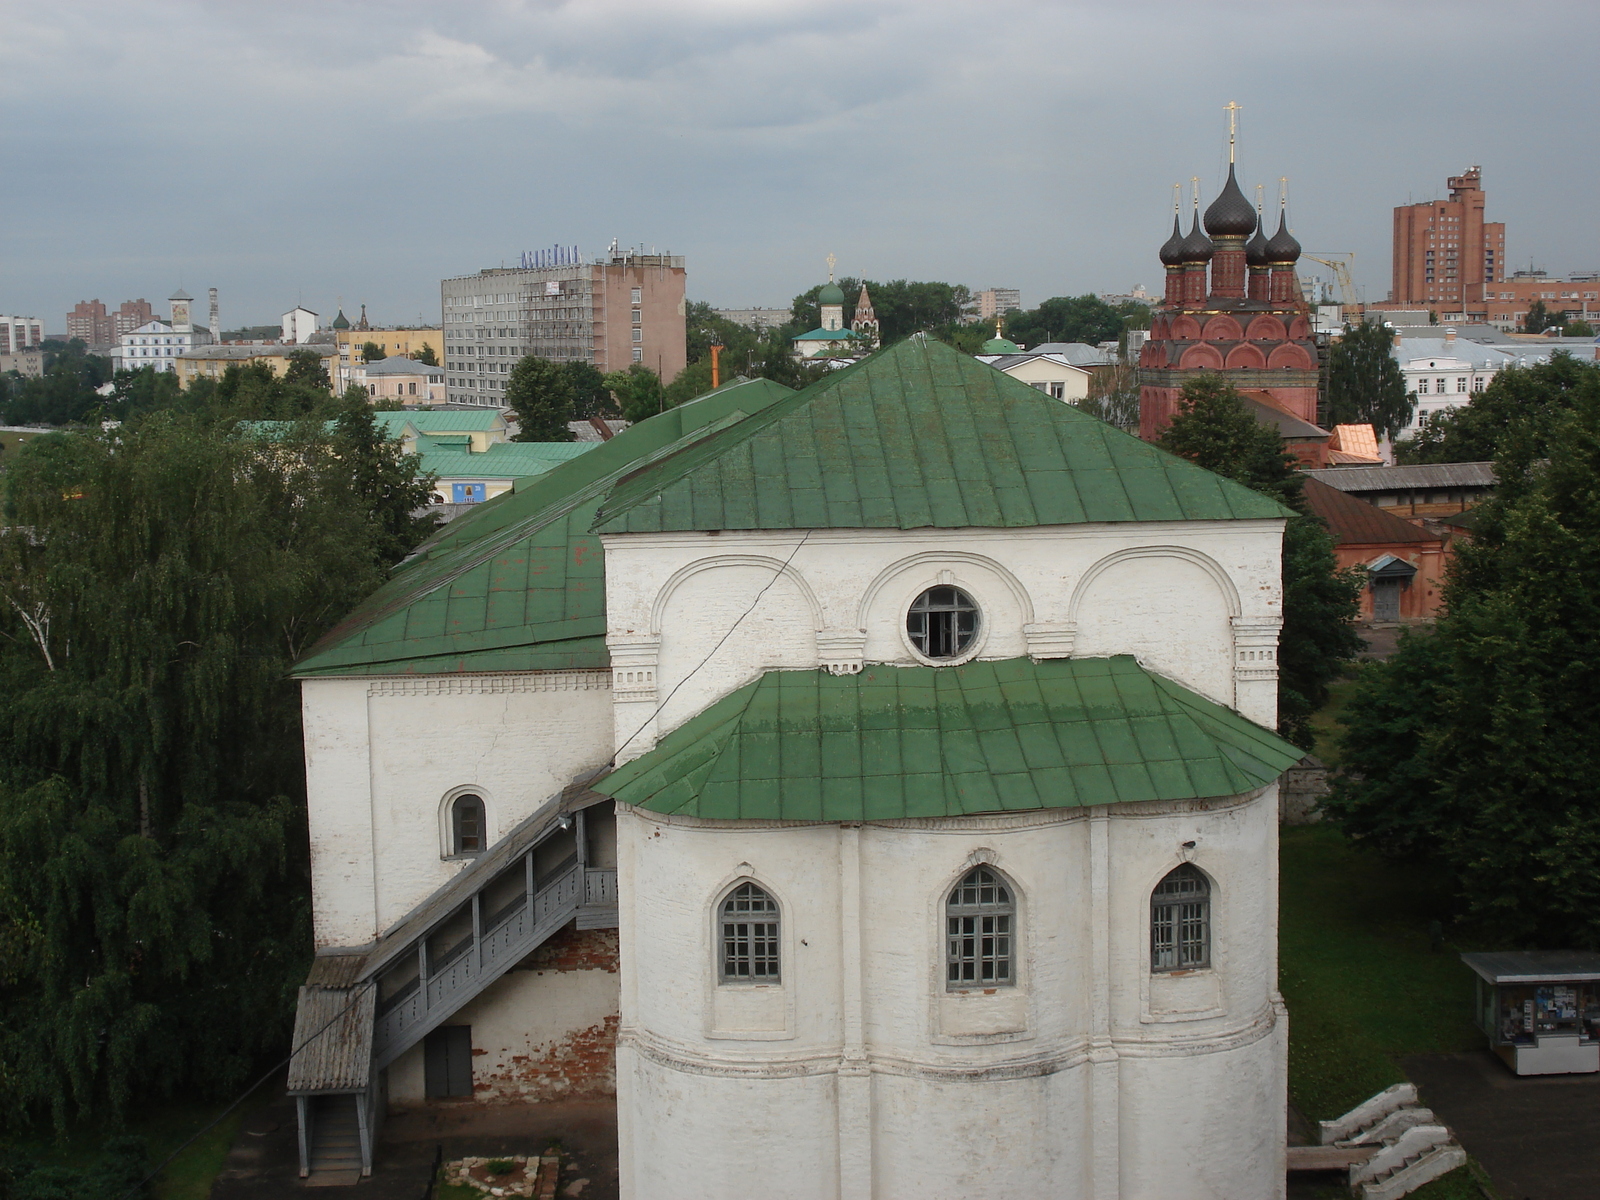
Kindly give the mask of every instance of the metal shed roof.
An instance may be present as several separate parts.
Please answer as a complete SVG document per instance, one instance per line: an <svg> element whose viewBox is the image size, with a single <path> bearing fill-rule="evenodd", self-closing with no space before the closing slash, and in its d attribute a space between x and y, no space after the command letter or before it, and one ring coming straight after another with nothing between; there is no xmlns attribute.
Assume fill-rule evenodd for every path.
<svg viewBox="0 0 1600 1200"><path fill-rule="evenodd" d="M1409 545L1440 542L1441 536L1356 497L1327 485L1318 477L1311 475L1305 479L1302 493L1310 510L1327 524L1338 545Z"/></svg>
<svg viewBox="0 0 1600 1200"><path fill-rule="evenodd" d="M1576 951L1463 952L1460 959L1483 980L1495 984L1578 982L1600 981L1600 953Z"/></svg>
<svg viewBox="0 0 1600 1200"><path fill-rule="evenodd" d="M1472 462L1395 466L1341 467L1305 472L1310 477L1345 492L1390 491L1404 489L1433 489L1455 487L1493 487L1496 481L1492 462Z"/></svg>
<svg viewBox="0 0 1600 1200"><path fill-rule="evenodd" d="M857 675L835 676L825 671L770 671L669 733L655 749L589 785L594 791L654 811L717 819L840 821L898 819L1238 795L1266 785L1302 757L1302 751L1230 710L1144 669L1130 655L1103 659L1002 660L951 667L869 666Z"/></svg>
<svg viewBox="0 0 1600 1200"><path fill-rule="evenodd" d="M370 1079L376 986L363 985L351 988L300 987L293 1040L294 1051L289 1066L286 1090L291 1094L356 1092L365 1090Z"/></svg>

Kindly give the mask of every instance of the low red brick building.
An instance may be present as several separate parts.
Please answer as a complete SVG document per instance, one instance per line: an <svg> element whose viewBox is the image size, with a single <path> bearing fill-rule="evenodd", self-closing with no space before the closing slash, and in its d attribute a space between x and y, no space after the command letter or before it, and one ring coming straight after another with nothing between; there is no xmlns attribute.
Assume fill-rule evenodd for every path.
<svg viewBox="0 0 1600 1200"><path fill-rule="evenodd" d="M1436 616L1441 605L1442 586L1452 553L1449 539L1308 476L1304 483L1304 496L1311 511L1326 522L1335 539L1339 568L1359 567L1368 573L1368 582L1361 599L1361 620L1370 622L1393 623L1428 620Z"/></svg>

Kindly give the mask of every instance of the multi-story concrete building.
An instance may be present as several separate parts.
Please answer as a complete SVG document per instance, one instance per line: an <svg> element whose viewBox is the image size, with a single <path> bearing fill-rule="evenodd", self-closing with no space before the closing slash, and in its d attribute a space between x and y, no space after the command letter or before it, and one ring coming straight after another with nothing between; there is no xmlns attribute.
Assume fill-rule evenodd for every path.
<svg viewBox="0 0 1600 1200"><path fill-rule="evenodd" d="M1600 274L1580 273L1563 278L1553 277L1540 269L1517 273L1486 286L1482 305L1473 310L1472 318L1485 321L1507 331L1522 329L1533 303L1540 302L1549 314L1583 318L1593 324L1600 319ZM1454 319L1456 314L1448 314L1443 319Z"/></svg>
<svg viewBox="0 0 1600 1200"><path fill-rule="evenodd" d="M976 293L974 298L977 305L977 315L980 320L991 320L997 315L1001 315L1013 309L1021 310L1020 290L1011 288L990 288Z"/></svg>
<svg viewBox="0 0 1600 1200"><path fill-rule="evenodd" d="M1505 277L1505 224L1485 222L1486 195L1481 186L1481 168L1475 165L1460 176L1448 178L1449 199L1399 206L1394 209L1391 303L1421 306L1462 313L1482 301L1484 284L1497 283Z"/></svg>
<svg viewBox="0 0 1600 1200"><path fill-rule="evenodd" d="M530 354L559 362L584 361L607 373L642 362L668 383L685 367L685 266L683 257L613 248L604 257L558 265L490 269L441 281L445 360L449 403L502 404L507 376L517 359Z"/></svg>
<svg viewBox="0 0 1600 1200"><path fill-rule="evenodd" d="M39 318L19 316L0 316L0 354L15 354L40 348L44 339L42 322Z"/></svg>
<svg viewBox="0 0 1600 1200"><path fill-rule="evenodd" d="M713 309L717 316L729 321L759 331L781 328L793 320L792 310L787 308L752 307L732 309Z"/></svg>
<svg viewBox="0 0 1600 1200"><path fill-rule="evenodd" d="M109 312L104 304L97 299L78 302L66 317L68 337L81 339L92 348L108 348L114 346L122 334L129 333L154 319L153 309L146 299L124 301L116 312Z"/></svg>

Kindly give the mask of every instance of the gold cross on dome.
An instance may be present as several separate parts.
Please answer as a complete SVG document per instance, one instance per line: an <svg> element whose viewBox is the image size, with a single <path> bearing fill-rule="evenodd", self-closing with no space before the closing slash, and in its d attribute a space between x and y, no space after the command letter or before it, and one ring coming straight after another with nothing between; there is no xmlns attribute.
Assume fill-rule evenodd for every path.
<svg viewBox="0 0 1600 1200"><path fill-rule="evenodd" d="M836 261L836 257L831 251L826 259L829 269L829 279L830 283L834 282L834 272Z"/></svg>
<svg viewBox="0 0 1600 1200"><path fill-rule="evenodd" d="M1235 162L1235 143L1237 124L1237 114L1243 108L1235 102L1231 101L1223 108L1228 112L1229 126L1229 134L1230 164Z"/></svg>

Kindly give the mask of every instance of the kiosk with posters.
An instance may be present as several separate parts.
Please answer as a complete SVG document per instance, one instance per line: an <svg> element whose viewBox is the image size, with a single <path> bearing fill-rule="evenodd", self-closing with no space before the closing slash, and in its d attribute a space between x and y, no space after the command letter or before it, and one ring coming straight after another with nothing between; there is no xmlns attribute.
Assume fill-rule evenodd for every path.
<svg viewBox="0 0 1600 1200"><path fill-rule="evenodd" d="M1546 952L1464 952L1460 958L1476 974L1475 1020L1488 1036L1491 1048L1519 1075L1600 1072L1600 953L1550 951Z"/></svg>

